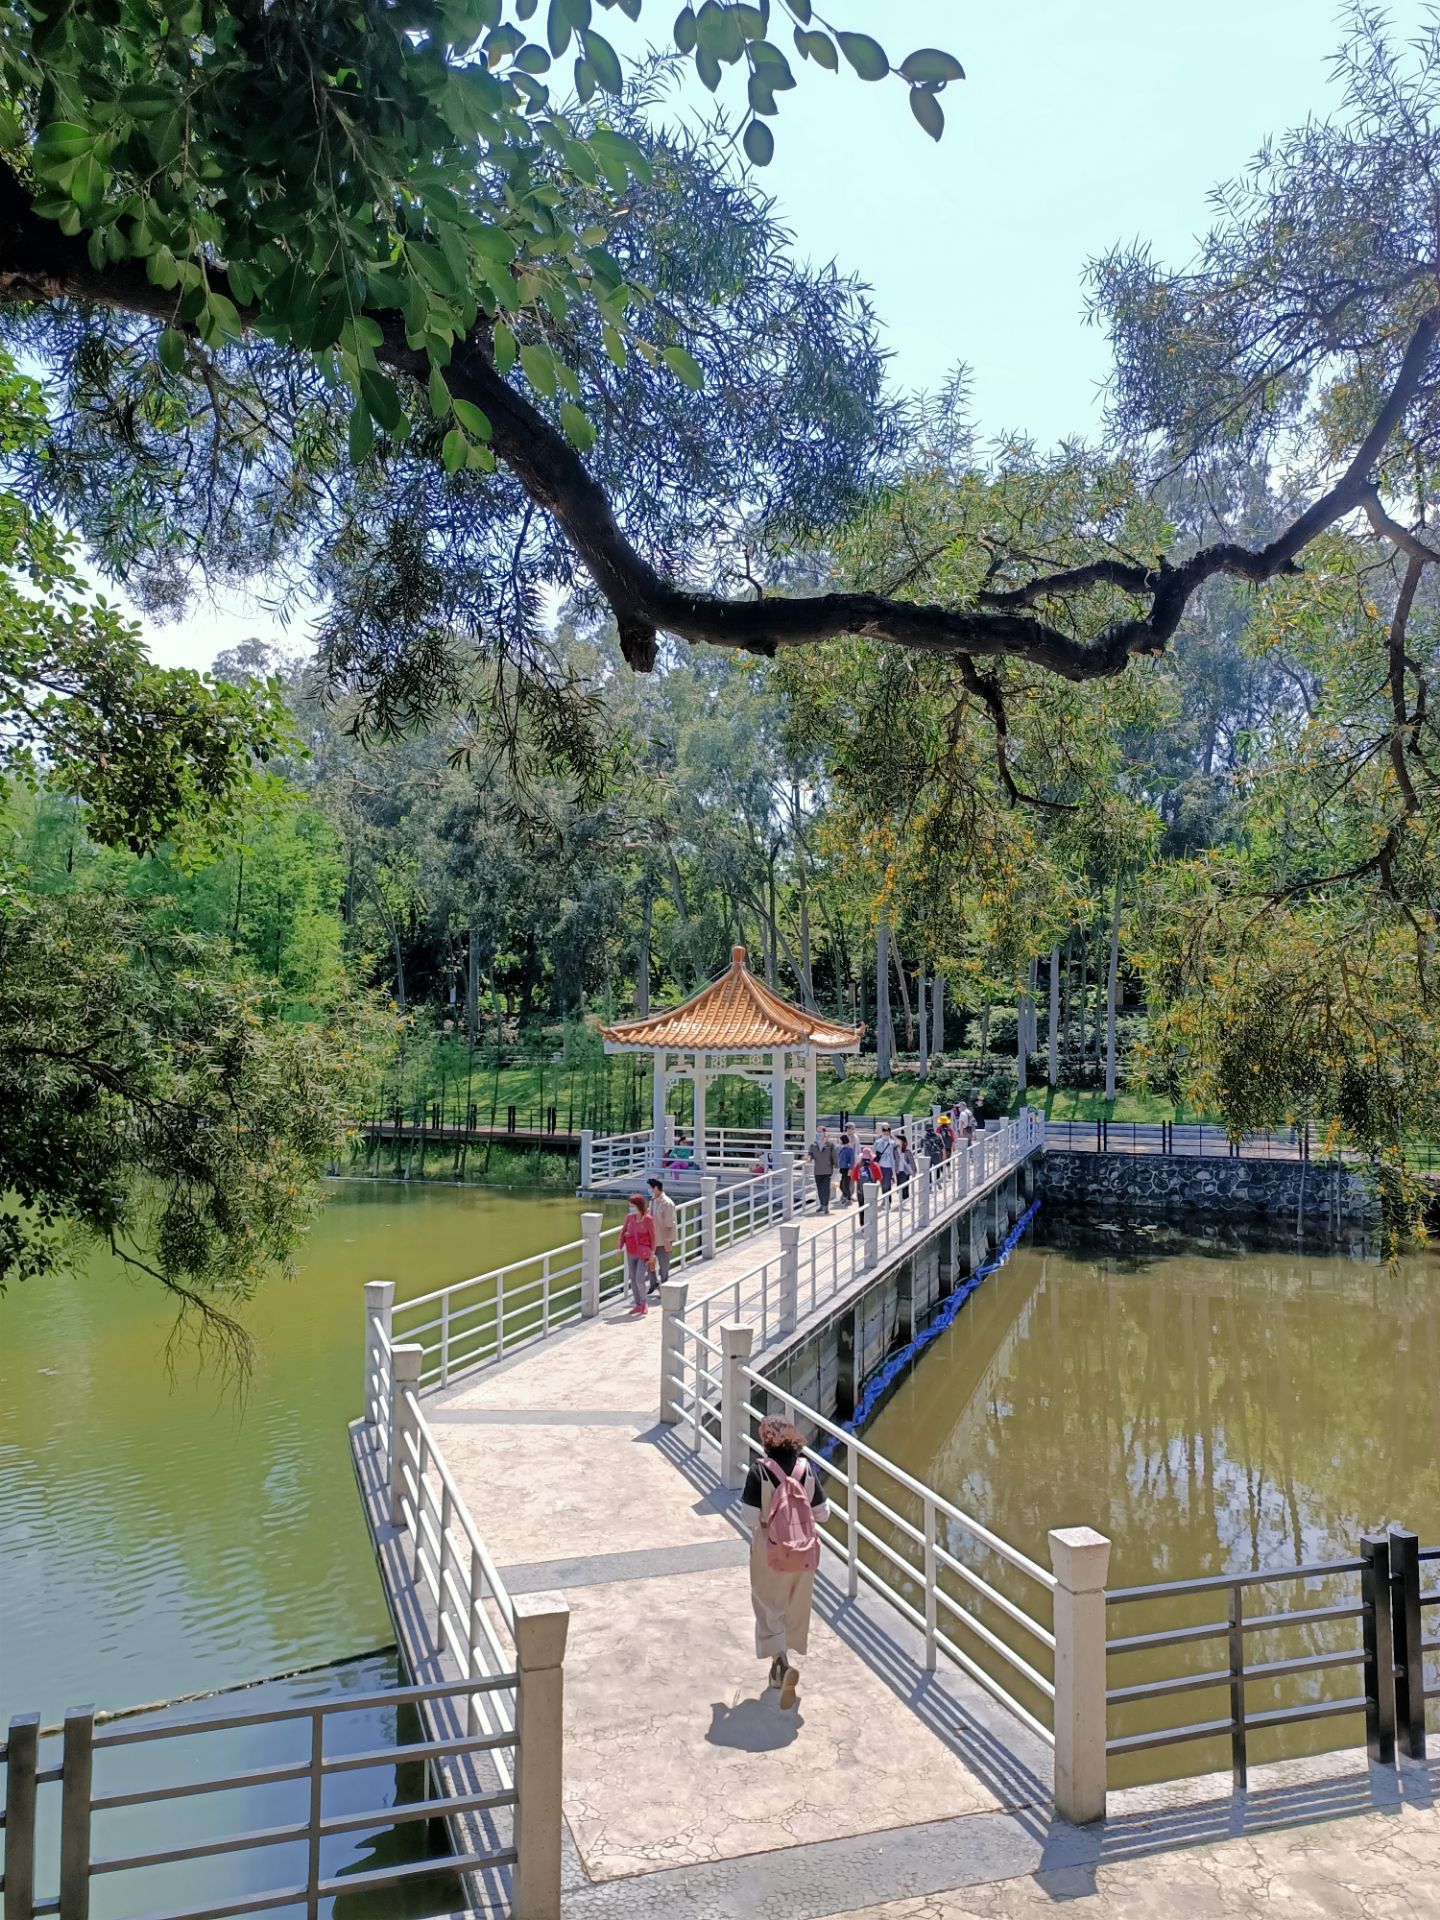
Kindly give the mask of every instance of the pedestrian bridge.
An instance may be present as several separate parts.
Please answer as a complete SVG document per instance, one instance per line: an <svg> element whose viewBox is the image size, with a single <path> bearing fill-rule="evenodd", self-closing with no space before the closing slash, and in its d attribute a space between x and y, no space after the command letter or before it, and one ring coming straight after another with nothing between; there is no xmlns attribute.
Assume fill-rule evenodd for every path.
<svg viewBox="0 0 1440 1920"><path fill-rule="evenodd" d="M923 1638L877 1594L853 1592L841 1559L823 1573L799 1712L781 1716L754 1651L743 1538L731 1511L745 1462L721 1446L719 1393L703 1356L723 1330L755 1371L925 1243L947 1221L974 1211L990 1221L1039 1144L1039 1126L1026 1116L988 1132L859 1221L854 1207L817 1214L795 1169L683 1204L677 1260L663 1313L631 1317L618 1258L601 1244L596 1215L574 1245L400 1306L377 1284L367 1289L367 1416L352 1429L356 1466L398 1635L417 1684L516 1667L519 1738L517 1834L491 1836L517 1855L512 1888L475 1888L479 1910L510 1897L518 1914L625 1910L643 1896L687 1910L680 1888L728 1887L722 1907L765 1880L778 1894L797 1867L796 1850L1049 1800L1047 1735L1020 1723L958 1668L939 1674ZM511 1651L539 1618L563 1649L563 1706L525 1726L525 1650ZM798 1799L795 1779L756 1760L799 1739L806 1763ZM483 1755L453 1785L472 1796L484 1789ZM477 1697L481 1733L498 1705L494 1692Z"/></svg>

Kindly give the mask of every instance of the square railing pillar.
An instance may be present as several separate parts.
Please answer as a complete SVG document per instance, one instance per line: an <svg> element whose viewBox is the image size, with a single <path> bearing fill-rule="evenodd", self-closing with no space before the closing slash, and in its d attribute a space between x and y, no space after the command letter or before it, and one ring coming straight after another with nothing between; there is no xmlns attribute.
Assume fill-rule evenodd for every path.
<svg viewBox="0 0 1440 1920"><path fill-rule="evenodd" d="M409 1455L405 1442L415 1426L410 1397L419 1393L424 1349L417 1342L392 1347L391 1397L389 1414L390 1514L392 1526L404 1527L405 1469ZM419 1506L419 1461L415 1462L417 1515Z"/></svg>
<svg viewBox="0 0 1440 1920"><path fill-rule="evenodd" d="M721 1437L721 1481L728 1488L742 1488L748 1471L748 1461L745 1443L748 1417L744 1411L748 1386L743 1370L748 1364L753 1350L754 1328L746 1323L726 1322L719 1329L722 1352Z"/></svg>
<svg viewBox="0 0 1440 1920"><path fill-rule="evenodd" d="M778 1332L782 1335L794 1333L798 1318L799 1252L800 1224L792 1221L781 1225L779 1232L781 1247L779 1282Z"/></svg>
<svg viewBox="0 0 1440 1920"><path fill-rule="evenodd" d="M1111 1544L1108 1538L1086 1526L1049 1531L1050 1564L1057 1580L1054 1596L1055 1671L1054 1728L1054 1797L1056 1814L1075 1825L1104 1818L1106 1807L1106 1581Z"/></svg>
<svg viewBox="0 0 1440 1920"><path fill-rule="evenodd" d="M582 1242L581 1263L581 1318L596 1318L600 1309L601 1271L601 1234L603 1215L599 1212L587 1211L581 1215Z"/></svg>
<svg viewBox="0 0 1440 1920"><path fill-rule="evenodd" d="M682 1417L679 1381L683 1364L682 1322L688 1298L688 1283L683 1281L666 1281L660 1287L661 1325L661 1366L659 1420L664 1425L676 1425ZM698 1430L700 1417L697 1403L696 1420ZM696 1396L699 1401L699 1383L697 1374Z"/></svg>
<svg viewBox="0 0 1440 1920"><path fill-rule="evenodd" d="M364 1284L365 1314L364 1343L364 1384L361 1414L368 1425L378 1425L388 1411L381 1403L377 1376L382 1355L391 1344L395 1286L393 1282L373 1281Z"/></svg>
<svg viewBox="0 0 1440 1920"><path fill-rule="evenodd" d="M563 1811L563 1664L568 1632L569 1607L562 1594L554 1592L514 1596L514 1630L517 1658L514 1842L516 1855L513 1880L512 1920L560 1920L561 1902Z"/></svg>
<svg viewBox="0 0 1440 1920"><path fill-rule="evenodd" d="M705 1261L715 1258L717 1250L717 1205L718 1175L708 1174L702 1176L700 1184L700 1258Z"/></svg>

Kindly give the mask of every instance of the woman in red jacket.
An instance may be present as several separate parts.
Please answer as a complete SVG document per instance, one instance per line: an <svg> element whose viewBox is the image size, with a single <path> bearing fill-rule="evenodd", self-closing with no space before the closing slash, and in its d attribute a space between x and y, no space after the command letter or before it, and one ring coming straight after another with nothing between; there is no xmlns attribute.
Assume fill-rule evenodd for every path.
<svg viewBox="0 0 1440 1920"><path fill-rule="evenodd" d="M647 1295L649 1277L656 1267L656 1244L654 1222L650 1217L647 1196L637 1192L629 1195L629 1210L620 1228L618 1244L624 1257L626 1276L631 1288L634 1303L630 1311L634 1316L648 1313Z"/></svg>

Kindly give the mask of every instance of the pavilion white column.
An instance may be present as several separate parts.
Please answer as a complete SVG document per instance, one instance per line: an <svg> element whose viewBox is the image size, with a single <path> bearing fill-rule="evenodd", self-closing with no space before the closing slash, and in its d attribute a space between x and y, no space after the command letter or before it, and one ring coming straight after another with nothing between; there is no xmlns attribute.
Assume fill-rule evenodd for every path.
<svg viewBox="0 0 1440 1920"><path fill-rule="evenodd" d="M705 1056L697 1055L694 1062L693 1097L694 1159L697 1166L703 1169L706 1163L704 1140L706 1124L706 1097L708 1078L705 1068Z"/></svg>
<svg viewBox="0 0 1440 1920"><path fill-rule="evenodd" d="M653 1077L652 1092L652 1131L650 1157L653 1172L659 1173L662 1169L666 1142L666 1056L663 1050L652 1052Z"/></svg>
<svg viewBox="0 0 1440 1920"><path fill-rule="evenodd" d="M772 1152L777 1168L781 1154L785 1149L786 1055L783 1048L772 1053Z"/></svg>
<svg viewBox="0 0 1440 1920"><path fill-rule="evenodd" d="M805 1060L804 1095L804 1137L806 1151L814 1139L817 1129L817 1057L813 1048L807 1048Z"/></svg>

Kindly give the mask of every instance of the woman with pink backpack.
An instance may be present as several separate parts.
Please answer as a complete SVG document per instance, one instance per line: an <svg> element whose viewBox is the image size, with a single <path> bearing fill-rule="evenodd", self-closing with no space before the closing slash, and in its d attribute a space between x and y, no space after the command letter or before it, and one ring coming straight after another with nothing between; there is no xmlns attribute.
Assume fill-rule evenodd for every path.
<svg viewBox="0 0 1440 1920"><path fill-rule="evenodd" d="M792 1657L807 1653L814 1575L820 1559L819 1524L830 1515L819 1474L803 1453L803 1435L785 1419L773 1416L762 1419L758 1435L765 1457L750 1468L741 1498L741 1518L751 1530L750 1578L758 1657L771 1659L768 1686L780 1688L780 1706L787 1710L797 1704L799 1676Z"/></svg>

